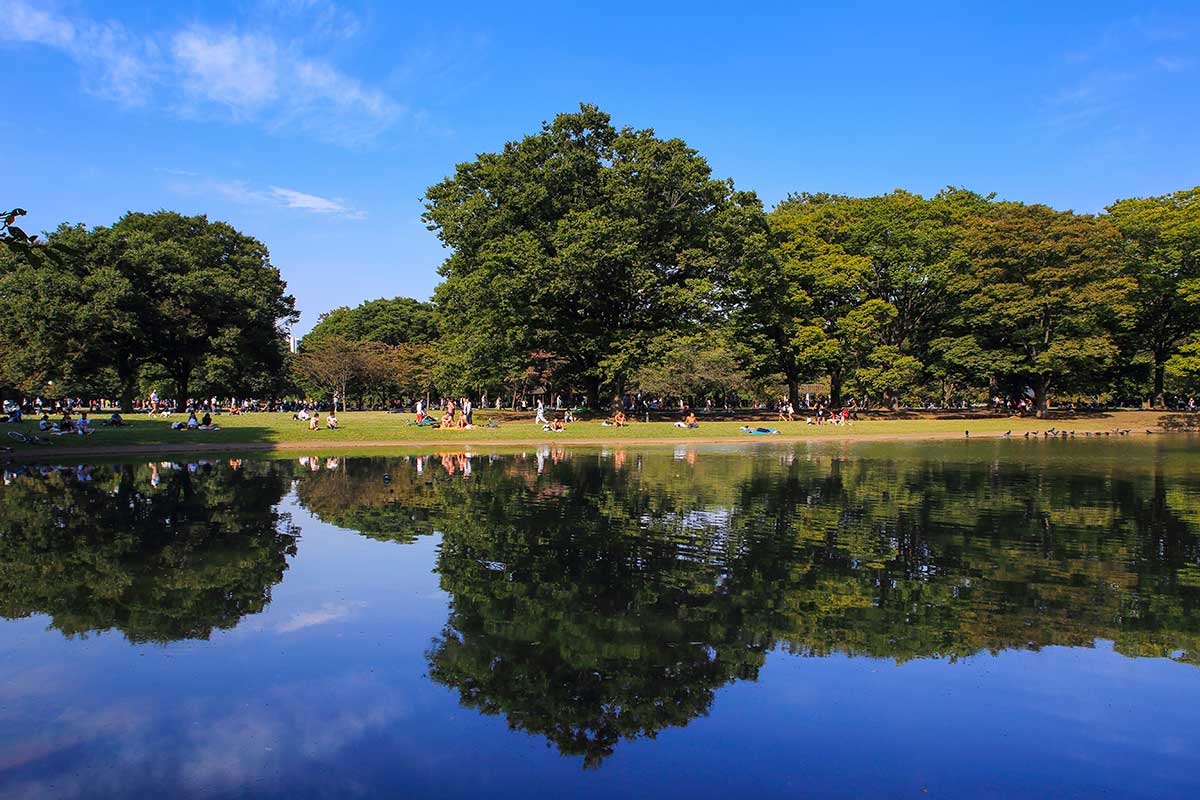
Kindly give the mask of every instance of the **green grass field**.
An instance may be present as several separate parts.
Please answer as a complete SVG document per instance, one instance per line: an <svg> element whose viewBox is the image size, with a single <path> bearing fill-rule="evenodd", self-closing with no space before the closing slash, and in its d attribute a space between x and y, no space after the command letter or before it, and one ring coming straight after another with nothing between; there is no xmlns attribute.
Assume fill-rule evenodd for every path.
<svg viewBox="0 0 1200 800"><path fill-rule="evenodd" d="M704 421L695 429L679 429L668 421L639 422L623 428L605 427L598 420L570 423L564 433L548 433L532 422L532 415L499 414L500 428L477 427L470 430L420 428L408 425L414 415L377 412L345 412L339 415L340 430L309 431L306 423L293 420L288 413L260 413L237 416L224 415L216 418L220 431L172 431L169 423L186 419L181 413L169 418L130 415L124 428L97 427L91 436L50 436L50 446L27 445L5 435L1 443L16 452L41 451L88 451L118 453L147 446L186 451L194 446L235 450L242 446L288 448L308 444L325 449L345 447L405 447L427 445L552 442L652 442L742 440L794 437L837 438L866 436L910 438L960 436L968 429L974 436L995 436L1011 430L1014 437L1048 429L1094 431L1131 428L1134 433L1159 432L1164 411L1124 411L1062 419L1039 420L967 415L951 417L909 416L898 418L882 415L844 426L814 426L799 422L777 422L762 414L753 421ZM779 429L781 437L749 436L739 430L741 424L763 425ZM36 434L36 421L16 424L0 424L0 430ZM476 423L483 424L493 415L477 412Z"/></svg>

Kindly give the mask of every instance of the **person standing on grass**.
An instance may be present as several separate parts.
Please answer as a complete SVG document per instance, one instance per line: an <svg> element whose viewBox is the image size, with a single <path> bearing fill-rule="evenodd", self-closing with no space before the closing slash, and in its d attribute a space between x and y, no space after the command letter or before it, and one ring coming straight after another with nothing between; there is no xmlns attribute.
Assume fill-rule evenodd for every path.
<svg viewBox="0 0 1200 800"><path fill-rule="evenodd" d="M545 409L543 401L539 395L537 402L536 411L535 424L547 424L548 422L544 414Z"/></svg>
<svg viewBox="0 0 1200 800"><path fill-rule="evenodd" d="M473 408L469 396L463 399L462 410L462 414L465 419L465 424L469 426L473 425Z"/></svg>

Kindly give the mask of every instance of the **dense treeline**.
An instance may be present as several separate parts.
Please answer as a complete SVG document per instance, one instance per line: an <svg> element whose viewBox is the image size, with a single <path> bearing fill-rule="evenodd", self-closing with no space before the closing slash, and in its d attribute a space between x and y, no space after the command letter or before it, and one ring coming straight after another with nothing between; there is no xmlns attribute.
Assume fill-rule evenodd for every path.
<svg viewBox="0 0 1200 800"><path fill-rule="evenodd" d="M652 385L660 392L684 396L713 391L699 375L670 381L673 366L686 359L740 366L723 380L741 387L785 386L794 404L804 381L825 383L834 405L849 391L884 403L1032 397L1036 409L1045 409L1051 394L1098 395L1128 401L1195 390L1197 325L1200 315L1200 188L1165 197L1117 201L1101 215L1075 214L950 188L929 199L903 191L870 198L802 194L790 197L767 214L755 196L713 179L705 159L678 139L660 140L650 131L616 130L602 111L585 106L576 114L561 115L536 134L467 164L428 192L426 220L453 253L444 264L436 297L457 389L508 384L551 353L557 385L585 391L590 401Z"/></svg>
<svg viewBox="0 0 1200 800"><path fill-rule="evenodd" d="M732 401L787 396L798 406L804 386L818 386L835 406L851 395L879 405L1025 400L1040 413L1054 398L1156 403L1200 392L1200 187L1160 197L1117 200L1101 214L1078 214L949 187L930 198L900 190L872 198L797 193L768 212L755 195L713 177L706 159L679 139L662 139L649 130L615 127L606 113L587 105L544 124L540 131L464 164L426 192L425 222L449 250L433 300L382 299L325 313L290 360L277 330L297 315L262 245L224 225L167 213L128 215L111 228L59 227L42 248L52 259L0 248L0 385L42 395L53 380L68 393L127 395L158 381L177 393L331 396L377 406L419 396L481 394L513 404L530 391L564 396L593 406L632 395Z"/></svg>

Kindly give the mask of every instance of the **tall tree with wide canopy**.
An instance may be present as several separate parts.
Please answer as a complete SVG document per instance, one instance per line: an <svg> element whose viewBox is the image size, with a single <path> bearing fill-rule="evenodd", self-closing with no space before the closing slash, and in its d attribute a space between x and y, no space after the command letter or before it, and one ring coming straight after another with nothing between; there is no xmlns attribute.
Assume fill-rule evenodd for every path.
<svg viewBox="0 0 1200 800"><path fill-rule="evenodd" d="M1120 235L1107 219L1059 211L1043 206L1009 202L997 204L971 225L965 243L969 258L951 285L957 323L1004 371L996 380L1022 390L1030 387L1038 416L1045 414L1051 389L1084 387L1119 354L1114 334L1128 326L1133 314L1133 281L1121 274L1119 258Z"/></svg>
<svg viewBox="0 0 1200 800"><path fill-rule="evenodd" d="M0 331L11 344L0 357L0 370L7 381L27 392L59 391L92 395L119 394L123 409L130 410L139 378L146 366L160 368L173 380L176 397L185 402L194 375L202 376L206 390L243 391L264 386L264 377L281 375L286 351L279 325L299 319L278 270L271 265L265 245L224 223L162 211L151 214L129 213L110 228L62 225L45 238L44 258L24 258L12 253L0 254Z"/></svg>
<svg viewBox="0 0 1200 800"><path fill-rule="evenodd" d="M47 236L39 257L0 251L0 333L7 345L0 354L0 378L28 394L59 393L106 394L115 390L127 409L131 406L139 371L148 358L143 344L145 336L133 311L138 300L133 285L114 267L111 231L105 228L87 229L82 225L61 225Z"/></svg>
<svg viewBox="0 0 1200 800"><path fill-rule="evenodd" d="M1108 216L1120 231L1124 241L1123 254L1127 273L1136 283L1132 300L1138 308L1135 331L1139 349L1149 352L1153 360L1152 400L1160 406L1164 400L1164 379L1167 363L1178 350L1179 346L1200 329L1200 303L1194 302L1193 296L1200 293L1200 185L1191 189L1164 196L1118 200L1107 208Z"/></svg>
<svg viewBox="0 0 1200 800"><path fill-rule="evenodd" d="M454 175L427 189L425 221L452 253L439 270L445 278L434 296L444 320L448 358L475 385L497 385L523 370L531 352L549 352L565 360L558 379L585 387L590 406L598 402L602 386L620 393L655 337L706 321L719 264L712 239L715 219L733 203L732 185L713 179L707 161L680 139L659 139L652 130L615 129L608 114L588 104L575 113L561 114L539 132L457 167Z"/></svg>
<svg viewBox="0 0 1200 800"><path fill-rule="evenodd" d="M181 403L188 400L192 377L212 358L225 362L219 372L234 387L256 372L280 373L285 355L280 325L298 320L293 297L284 293L286 287L264 244L223 222L211 222L204 216L187 217L174 212L161 211L150 214L128 213L111 228L113 250L110 264L116 277L131 286L130 311L137 320L147 361L164 369L173 382L176 399Z"/></svg>

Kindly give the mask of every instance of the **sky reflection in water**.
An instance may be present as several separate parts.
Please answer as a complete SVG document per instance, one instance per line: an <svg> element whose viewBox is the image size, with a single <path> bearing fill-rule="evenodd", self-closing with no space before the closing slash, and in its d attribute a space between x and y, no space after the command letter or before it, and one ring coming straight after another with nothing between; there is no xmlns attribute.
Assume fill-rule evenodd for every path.
<svg viewBox="0 0 1200 800"><path fill-rule="evenodd" d="M1200 692L1200 478L1192 473L1189 439L1147 443L958 442L602 450L529 449L525 454L104 465L60 470L11 468L0 491L0 738L0 797L267 796L635 796L928 794L932 796L1194 796L1200 787L1194 713Z"/></svg>

